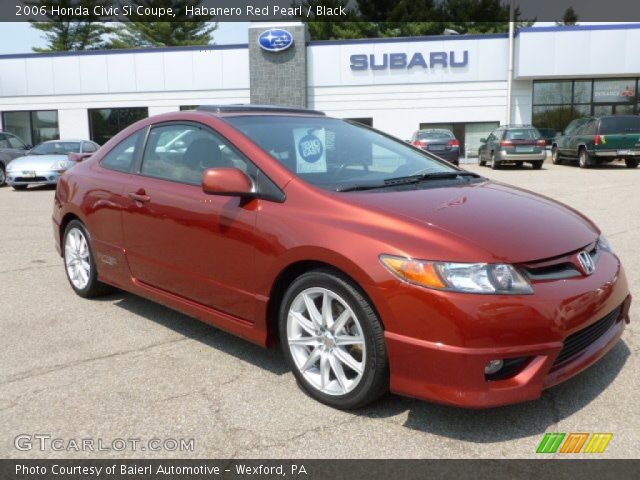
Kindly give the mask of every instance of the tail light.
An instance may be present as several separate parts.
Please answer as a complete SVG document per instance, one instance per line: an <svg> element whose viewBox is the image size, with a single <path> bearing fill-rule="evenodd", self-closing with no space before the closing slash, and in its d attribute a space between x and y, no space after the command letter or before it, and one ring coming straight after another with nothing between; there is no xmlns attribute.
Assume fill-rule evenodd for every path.
<svg viewBox="0 0 640 480"><path fill-rule="evenodd" d="M510 140L503 140L500 142L500 146L503 147L511 147L514 145L512 141Z"/></svg>
<svg viewBox="0 0 640 480"><path fill-rule="evenodd" d="M417 140L413 142L412 141L412 145L418 147L425 147L427 144L427 142L423 140Z"/></svg>
<svg viewBox="0 0 640 480"><path fill-rule="evenodd" d="M595 135L594 138L594 145L600 145L602 142L601 136L599 135Z"/></svg>
<svg viewBox="0 0 640 480"><path fill-rule="evenodd" d="M539 139L536 141L536 145L540 147L546 147L546 143L545 139Z"/></svg>
<svg viewBox="0 0 640 480"><path fill-rule="evenodd" d="M456 139L449 140L448 145L448 146L453 147L458 147L459 149L460 143L457 139Z"/></svg>

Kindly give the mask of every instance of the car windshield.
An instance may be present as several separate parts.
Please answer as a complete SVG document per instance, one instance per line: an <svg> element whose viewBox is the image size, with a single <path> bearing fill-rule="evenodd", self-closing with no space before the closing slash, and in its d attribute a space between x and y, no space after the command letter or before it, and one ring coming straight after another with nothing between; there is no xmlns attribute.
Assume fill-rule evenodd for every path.
<svg viewBox="0 0 640 480"><path fill-rule="evenodd" d="M425 132L419 132L417 136L417 140L427 140L450 139L454 138L452 133L447 131L427 131Z"/></svg>
<svg viewBox="0 0 640 480"><path fill-rule="evenodd" d="M535 140L540 138L540 133L535 129L512 129L506 131L505 136L505 140Z"/></svg>
<svg viewBox="0 0 640 480"><path fill-rule="evenodd" d="M399 140L393 139L361 125L336 119L322 117L280 116L261 115L227 117L225 120L241 131L289 170L304 180L316 186L331 190L343 190L361 185L383 184L387 179L416 175L459 172L446 163L416 149Z"/></svg>
<svg viewBox="0 0 640 480"><path fill-rule="evenodd" d="M640 132L640 116L620 116L618 117L610 117L602 118L600 125L599 134L603 135L608 134L613 134L636 133Z"/></svg>
<svg viewBox="0 0 640 480"><path fill-rule="evenodd" d="M80 152L80 142L45 142L37 146L28 153L38 155L47 155L51 154L58 155L66 155L69 153L76 153Z"/></svg>

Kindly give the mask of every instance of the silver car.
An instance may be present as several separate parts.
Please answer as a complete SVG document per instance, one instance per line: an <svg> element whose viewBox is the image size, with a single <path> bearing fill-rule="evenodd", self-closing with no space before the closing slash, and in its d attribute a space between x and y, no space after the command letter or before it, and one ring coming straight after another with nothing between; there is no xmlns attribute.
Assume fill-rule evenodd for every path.
<svg viewBox="0 0 640 480"><path fill-rule="evenodd" d="M6 182L16 190L24 190L30 185L53 185L57 183L61 175L75 163L68 154L83 154L96 152L99 147L97 143L87 140L54 140L41 143L27 153L27 155L16 159L10 162L6 170Z"/></svg>

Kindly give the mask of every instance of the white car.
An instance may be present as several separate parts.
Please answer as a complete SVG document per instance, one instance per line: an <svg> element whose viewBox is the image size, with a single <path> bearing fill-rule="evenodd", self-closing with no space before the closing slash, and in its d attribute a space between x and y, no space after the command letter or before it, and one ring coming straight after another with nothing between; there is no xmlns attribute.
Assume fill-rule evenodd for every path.
<svg viewBox="0 0 640 480"><path fill-rule="evenodd" d="M99 145L89 140L55 140L43 142L32 149L24 156L15 159L9 163L6 169L6 182L16 190L24 190L30 185L55 185L62 174L74 164L74 160L69 158L69 154L90 154L98 150Z"/></svg>

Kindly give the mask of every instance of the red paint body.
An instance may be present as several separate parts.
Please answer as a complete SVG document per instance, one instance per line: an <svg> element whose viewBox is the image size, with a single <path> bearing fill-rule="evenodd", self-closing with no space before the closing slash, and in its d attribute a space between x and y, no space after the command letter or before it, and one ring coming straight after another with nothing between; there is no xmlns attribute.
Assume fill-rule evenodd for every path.
<svg viewBox="0 0 640 480"><path fill-rule="evenodd" d="M89 229L100 280L171 307L264 346L272 344L274 287L285 269L304 261L331 265L351 277L368 294L384 325L391 372L391 390L401 394L466 407L486 407L536 399L543 389L569 378L596 361L616 344L627 320L630 298L625 276L617 256L603 250L594 275L561 280L532 282L534 295L483 295L434 291L400 281L379 263L380 253L439 261L524 263L536 262L578 251L598 239L599 231L587 218L561 204L526 191L493 182L412 191L376 193L340 193L321 190L302 181L224 120L224 115L193 111L167 114L142 121L121 132L95 154L66 173L58 184L53 220L58 252L64 226L74 216L82 220ZM109 150L132 133L154 123L180 120L200 122L220 133L256 164L287 195L284 203L206 194L200 187L103 169L98 162ZM597 341L569 361L551 368L567 336L588 326L624 304L616 323ZM490 359L532 356L523 371L506 380L486 381L483 368Z"/></svg>

